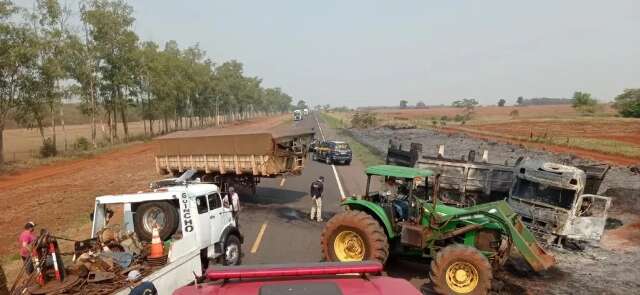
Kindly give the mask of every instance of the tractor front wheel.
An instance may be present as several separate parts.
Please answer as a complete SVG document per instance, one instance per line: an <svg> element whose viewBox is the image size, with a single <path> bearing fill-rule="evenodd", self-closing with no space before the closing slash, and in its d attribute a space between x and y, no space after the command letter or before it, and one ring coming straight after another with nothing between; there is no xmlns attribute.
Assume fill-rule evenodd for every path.
<svg viewBox="0 0 640 295"><path fill-rule="evenodd" d="M321 246L324 259L328 261L336 261L345 262L352 261L375 260L384 264L388 258L389 252L389 247L387 237L383 229L374 217L362 211L353 210L340 213L331 218L327 223L321 234Z"/></svg>
<svg viewBox="0 0 640 295"><path fill-rule="evenodd" d="M430 278L433 283L435 291L440 294L467 294L474 295L487 294L491 287L492 273L491 265L485 256L478 250L472 247L461 245L452 245L446 247L437 253L436 257L432 260Z"/></svg>

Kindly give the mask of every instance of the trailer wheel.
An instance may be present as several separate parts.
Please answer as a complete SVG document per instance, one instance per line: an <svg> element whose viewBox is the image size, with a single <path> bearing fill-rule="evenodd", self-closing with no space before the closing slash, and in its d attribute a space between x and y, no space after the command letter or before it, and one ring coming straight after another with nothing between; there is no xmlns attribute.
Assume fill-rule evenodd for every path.
<svg viewBox="0 0 640 295"><path fill-rule="evenodd" d="M431 267L430 278L433 283L435 291L439 294L469 294L474 295L487 294L491 287L492 273L491 265L485 256L478 250L472 247L461 245L450 245L439 251L431 263Z"/></svg>
<svg viewBox="0 0 640 295"><path fill-rule="evenodd" d="M225 242L224 248L223 259L223 265L227 266L228 265L239 265L241 262L241 244L239 238L234 234L228 236Z"/></svg>
<svg viewBox="0 0 640 295"><path fill-rule="evenodd" d="M352 261L375 260L384 264L389 256L389 246L386 234L376 219L364 212L356 210L338 213L328 221L321 234L321 246L324 259L328 261L338 261L343 262Z"/></svg>
<svg viewBox="0 0 640 295"><path fill-rule="evenodd" d="M141 204L137 209L134 216L134 229L138 237L142 241L151 241L152 237L152 231L155 224L159 227L158 231L161 239L165 240L175 233L179 224L179 217L177 209L171 204L167 202L159 201L161 202L150 202Z"/></svg>

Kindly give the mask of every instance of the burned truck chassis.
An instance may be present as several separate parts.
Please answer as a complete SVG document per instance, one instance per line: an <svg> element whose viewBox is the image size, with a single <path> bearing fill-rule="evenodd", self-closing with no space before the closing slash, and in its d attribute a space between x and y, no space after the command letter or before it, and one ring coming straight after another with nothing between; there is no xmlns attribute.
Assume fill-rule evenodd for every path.
<svg viewBox="0 0 640 295"><path fill-rule="evenodd" d="M441 190L438 197L448 203L463 207L494 201L498 199L507 199L508 203L542 242L549 244L580 240L599 240L603 231L607 211L612 203L610 198L596 195L602 180L608 171L609 165L594 165L574 167L534 160L519 158L513 166L488 163L487 151L483 152L482 161L475 161L475 152L470 152L467 159L444 159L444 147L440 146L436 157L422 156L422 144L412 143L409 150L402 150L402 146L390 140L386 162L395 165L429 169L441 174Z"/></svg>

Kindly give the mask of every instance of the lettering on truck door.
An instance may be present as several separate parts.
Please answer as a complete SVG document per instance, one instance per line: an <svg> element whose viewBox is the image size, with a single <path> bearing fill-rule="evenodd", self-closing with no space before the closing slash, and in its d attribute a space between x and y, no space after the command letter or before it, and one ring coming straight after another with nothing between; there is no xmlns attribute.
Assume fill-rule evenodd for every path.
<svg viewBox="0 0 640 295"><path fill-rule="evenodd" d="M197 230L199 237L200 249L207 248L211 243L211 234L209 229L210 219L212 218L208 207L206 196L202 195L195 198L197 211L198 215L198 223Z"/></svg>

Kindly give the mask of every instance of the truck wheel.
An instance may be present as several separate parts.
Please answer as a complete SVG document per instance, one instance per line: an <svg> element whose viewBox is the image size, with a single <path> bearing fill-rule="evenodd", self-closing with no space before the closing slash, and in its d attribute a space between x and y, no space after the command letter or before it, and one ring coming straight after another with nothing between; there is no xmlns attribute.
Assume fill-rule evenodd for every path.
<svg viewBox="0 0 640 295"><path fill-rule="evenodd" d="M224 250L223 265L239 265L241 261L241 246L240 241L238 237L234 235L229 235L225 241Z"/></svg>
<svg viewBox="0 0 640 295"><path fill-rule="evenodd" d="M313 161L317 161L318 159L316 154L315 151L312 155L312 159Z"/></svg>
<svg viewBox="0 0 640 295"><path fill-rule="evenodd" d="M377 221L370 215L364 212L356 210L353 210L337 214L328 221L321 234L321 246L324 259L328 261L338 261L342 262L351 261L375 260L384 264L389 256L389 247L387 237L383 229Z"/></svg>
<svg viewBox="0 0 640 295"><path fill-rule="evenodd" d="M179 224L178 210L171 204L167 202L159 201L161 202L150 202L141 204L137 209L134 215L134 229L138 237L142 241L151 241L153 228L157 223L160 239L165 240L175 233Z"/></svg>
<svg viewBox="0 0 640 295"><path fill-rule="evenodd" d="M328 155L325 159L325 161L327 165L331 165L332 163L332 161L330 157Z"/></svg>
<svg viewBox="0 0 640 295"><path fill-rule="evenodd" d="M431 263L431 269L430 278L433 283L435 291L439 294L470 294L474 295L487 294L491 287L492 273L491 265L485 256L478 250L472 247L461 245L450 245L439 251Z"/></svg>

